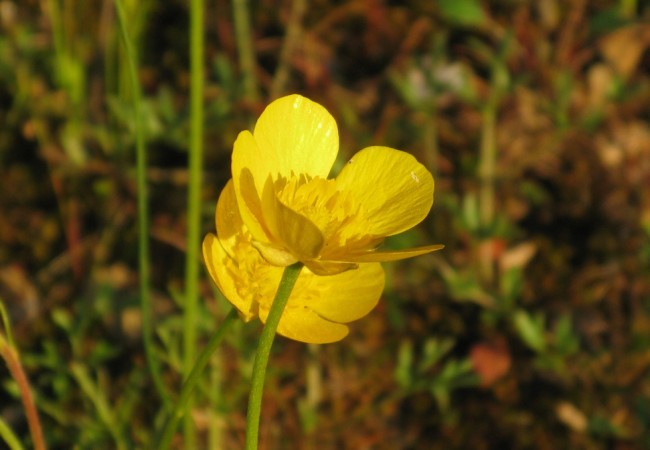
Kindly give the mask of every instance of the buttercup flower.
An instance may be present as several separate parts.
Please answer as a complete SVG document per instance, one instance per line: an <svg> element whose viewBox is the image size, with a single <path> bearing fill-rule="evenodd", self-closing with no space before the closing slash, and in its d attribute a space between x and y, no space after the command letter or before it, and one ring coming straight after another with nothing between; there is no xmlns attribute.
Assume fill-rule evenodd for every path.
<svg viewBox="0 0 650 450"><path fill-rule="evenodd" d="M281 317L277 332L291 339L309 343L328 343L343 339L348 333L348 327L344 324L358 319L366 315L376 306L384 286L384 272L379 263L362 264L359 269L325 277L315 275L307 269L303 269ZM216 213L217 236L208 233L203 243L204 257L209 273L222 292L238 311L241 318L248 321L258 317L265 322L284 269L267 263L252 245L252 236L242 221L231 180L222 192L218 201Z"/></svg>
<svg viewBox="0 0 650 450"><path fill-rule="evenodd" d="M270 265L284 267L299 261L317 275L333 275L358 267L360 263L389 261L412 257L441 249L440 244L397 251L383 251L377 249L386 237L397 234L413 227L425 218L433 203L434 180L429 171L412 156L402 151L380 146L368 147L358 152L333 180L327 178L338 153L338 131L334 118L320 105L297 94L277 99L267 107L257 121L253 133L243 130L235 141L232 157L232 176L234 192L243 223L249 231L252 244Z"/></svg>
<svg viewBox="0 0 650 450"><path fill-rule="evenodd" d="M333 117L321 106L297 94L277 100L267 107L257 122L253 133L246 131L240 133L235 143L232 158L232 178L221 193L216 210L216 235L208 233L203 243L203 253L209 273L220 289L246 322L258 317L265 323L286 266L299 262L305 265L292 291L276 332L295 340L312 343L337 342L348 334L348 323L367 315L377 304L384 285L384 272L379 262L412 257L443 248L437 245L394 251L377 250L385 237L407 230L424 219L432 206L434 185L432 175L409 154L386 147L369 147L357 153L334 179L326 179L338 152L338 133Z"/></svg>

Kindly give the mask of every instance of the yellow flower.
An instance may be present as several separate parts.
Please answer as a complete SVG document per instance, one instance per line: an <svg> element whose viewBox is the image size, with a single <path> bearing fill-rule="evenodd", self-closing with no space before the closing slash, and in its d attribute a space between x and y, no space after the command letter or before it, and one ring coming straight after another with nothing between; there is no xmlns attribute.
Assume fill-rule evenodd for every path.
<svg viewBox="0 0 650 450"><path fill-rule="evenodd" d="M426 217L432 205L434 184L431 174L409 154L386 147L369 147L357 153L334 179L326 179L338 153L338 132L333 118L323 107L303 97L292 95L273 102L260 116L253 133L244 131L237 137L232 157L232 178L221 193L216 210L216 235L208 233L203 243L204 258L211 277L246 322L259 316L262 323L266 321L285 267L299 261L305 265L294 287L280 320L277 332L294 340L312 343L324 343L342 340L348 333L348 323L365 316L376 306L384 286L384 273L379 262L412 257L443 248L437 245L394 251L377 250L385 237L399 233L414 226Z"/></svg>
<svg viewBox="0 0 650 450"><path fill-rule="evenodd" d="M433 203L434 181L429 171L412 156L399 150L377 146L365 148L348 161L336 178L327 179L338 152L338 130L333 117L320 105L298 95L291 95L277 100L268 106L257 121L253 133L242 131L236 140L232 156L232 176L234 192L243 223L250 232L252 244L271 265L283 267L300 261L315 274L332 275L356 268L362 263L398 260L423 254L440 249L440 244L397 251L376 250L386 237L397 234L413 227L425 218Z"/></svg>
<svg viewBox="0 0 650 450"><path fill-rule="evenodd" d="M356 270L325 277L316 275L307 269L302 270L281 317L277 332L291 339L309 343L328 343L343 339L348 333L348 327L344 324L358 319L369 313L377 303L384 286L384 273L379 263L367 263ZM250 233L242 221L231 180L222 192L217 204L216 215L217 236L208 233L203 243L203 254L209 273L222 292L238 311L243 320L248 321L258 317L265 323L284 269L267 263L252 245Z"/></svg>

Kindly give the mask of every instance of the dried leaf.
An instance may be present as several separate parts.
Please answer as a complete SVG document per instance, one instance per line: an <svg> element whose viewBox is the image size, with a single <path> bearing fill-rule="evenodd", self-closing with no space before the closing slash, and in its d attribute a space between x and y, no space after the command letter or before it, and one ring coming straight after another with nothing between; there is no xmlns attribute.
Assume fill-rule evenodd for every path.
<svg viewBox="0 0 650 450"><path fill-rule="evenodd" d="M480 377L482 386L486 387L491 385L505 375L509 370L511 366L511 356L509 351L505 344L501 343L497 344L480 343L473 346L470 352L470 356L474 369Z"/></svg>
<svg viewBox="0 0 650 450"><path fill-rule="evenodd" d="M570 428L575 431L583 432L587 429L588 421L583 412L579 410L576 406L568 402L561 402L556 407L556 413L559 420Z"/></svg>
<svg viewBox="0 0 650 450"><path fill-rule="evenodd" d="M614 68L618 74L627 79L631 76L636 69L644 52L650 45L650 25L646 24L639 24L622 28L615 31L604 37L600 42L600 49L603 56Z"/></svg>

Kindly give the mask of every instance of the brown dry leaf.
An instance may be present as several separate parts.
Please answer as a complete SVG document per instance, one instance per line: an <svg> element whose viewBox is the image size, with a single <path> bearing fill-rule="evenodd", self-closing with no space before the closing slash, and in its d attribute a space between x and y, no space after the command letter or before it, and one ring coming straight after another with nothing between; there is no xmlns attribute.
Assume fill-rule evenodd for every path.
<svg viewBox="0 0 650 450"><path fill-rule="evenodd" d="M525 267L537 251L537 246L531 242L525 242L509 249L502 254L499 261L501 271L504 272L512 268L521 268Z"/></svg>
<svg viewBox="0 0 650 450"><path fill-rule="evenodd" d="M586 430L588 424L588 420L583 412L579 410L576 406L568 402L564 401L559 403L556 407L556 413L559 420L570 428L575 431L582 432Z"/></svg>
<svg viewBox="0 0 650 450"><path fill-rule="evenodd" d="M590 68L587 75L588 87L588 103L590 108L598 110L604 107L610 95L612 87L614 84L615 75L610 65L605 64L596 64Z"/></svg>
<svg viewBox="0 0 650 450"><path fill-rule="evenodd" d="M486 387L491 385L506 374L509 370L511 366L511 356L509 351L504 343L495 344L485 343L480 343L473 346L470 352L470 356L474 369L480 377L481 381L481 386Z"/></svg>
<svg viewBox="0 0 650 450"><path fill-rule="evenodd" d="M120 320L121 324L121 328L123 332L129 339L134 340L141 336L142 328L142 317L141 313L140 308L136 307L128 307L123 310L121 314Z"/></svg>
<svg viewBox="0 0 650 450"><path fill-rule="evenodd" d="M612 123L611 131L595 137L594 141L601 161L609 169L624 170L626 179L631 183L643 183L650 174L650 127L644 120L620 120Z"/></svg>
<svg viewBox="0 0 650 450"><path fill-rule="evenodd" d="M599 44L600 50L603 56L616 71L620 75L627 80L636 69L645 49L650 46L650 25L646 24L637 24L616 30L603 38Z"/></svg>
<svg viewBox="0 0 650 450"><path fill-rule="evenodd" d="M6 304L9 310L9 314L15 318L16 315L30 319L36 317L39 311L40 299L37 289L22 266L15 264L11 264L7 266L0 267L0 297Z"/></svg>

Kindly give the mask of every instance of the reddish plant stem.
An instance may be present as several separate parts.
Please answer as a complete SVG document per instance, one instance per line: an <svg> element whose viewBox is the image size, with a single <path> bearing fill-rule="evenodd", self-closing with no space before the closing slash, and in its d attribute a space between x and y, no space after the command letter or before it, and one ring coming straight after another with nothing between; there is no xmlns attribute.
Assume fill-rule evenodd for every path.
<svg viewBox="0 0 650 450"><path fill-rule="evenodd" d="M5 360L11 375L18 385L26 415L35 450L46 450L46 447L38 414L30 388L29 382L23 368L16 350L6 342L3 336L0 336L0 356Z"/></svg>

